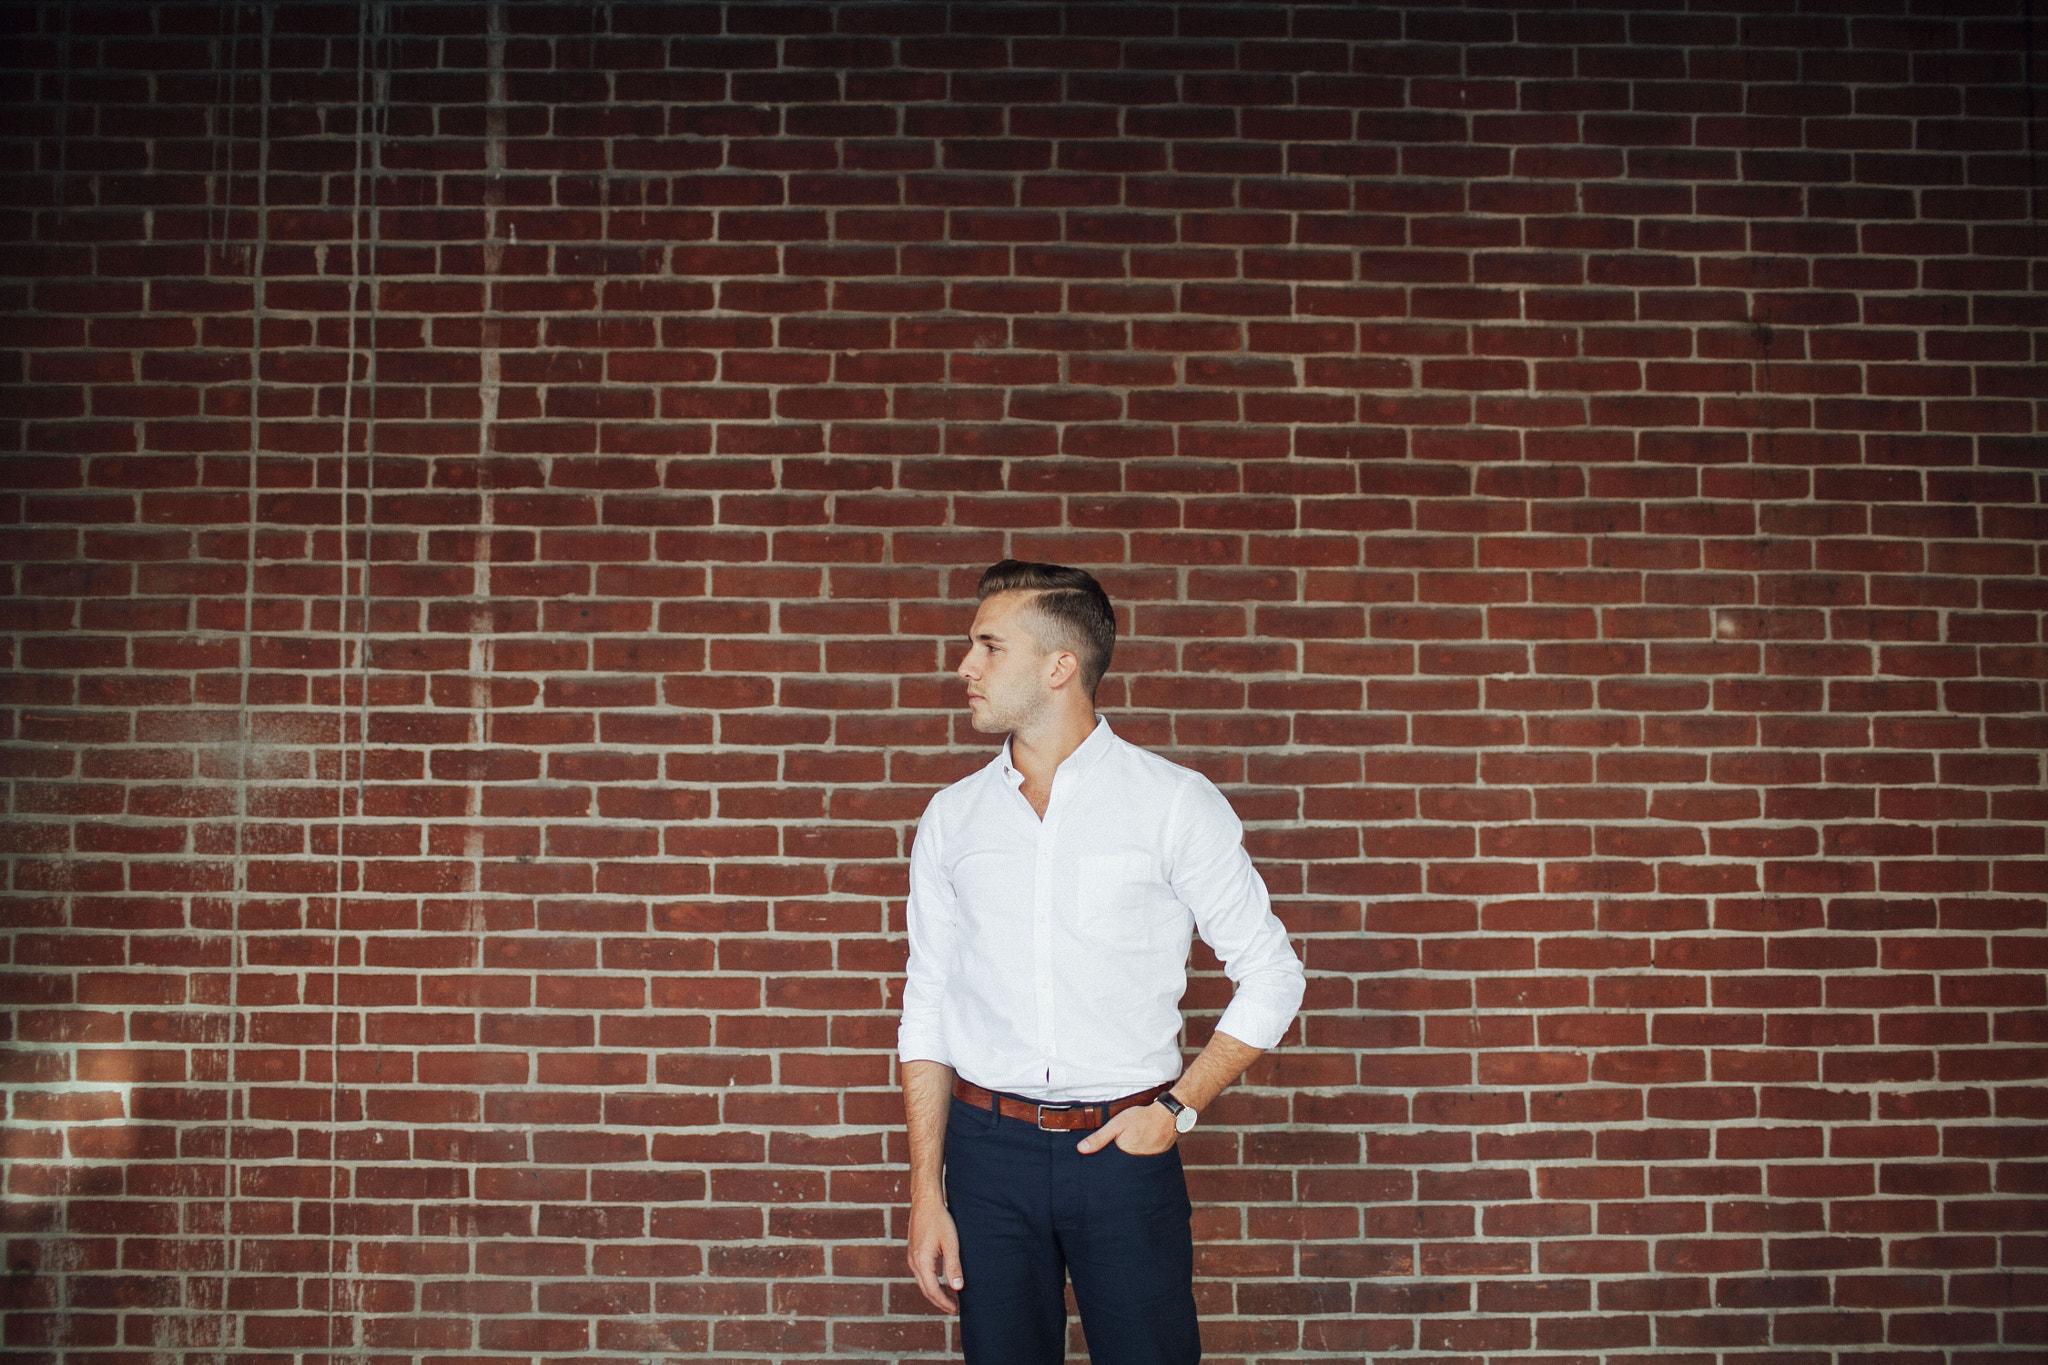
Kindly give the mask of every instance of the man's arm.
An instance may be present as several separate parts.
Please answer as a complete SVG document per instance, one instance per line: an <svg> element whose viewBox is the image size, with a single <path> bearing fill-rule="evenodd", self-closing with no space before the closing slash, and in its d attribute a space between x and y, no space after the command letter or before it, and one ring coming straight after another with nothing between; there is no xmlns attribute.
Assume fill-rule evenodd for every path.
<svg viewBox="0 0 2048 1365"><path fill-rule="evenodd" d="M953 958L955 893L939 855L940 824L928 806L912 847L906 919L909 943L898 1050L910 1151L911 1203L908 1249L908 1265L926 1299L947 1313L958 1312L953 1291L963 1286L956 1227L946 1205L943 1187L944 1140L955 1072L946 1045L942 1014L947 968Z"/></svg>
<svg viewBox="0 0 2048 1365"><path fill-rule="evenodd" d="M1264 1052L1218 1030L1170 1091L1186 1107L1202 1112ZM1178 1135L1173 1115L1157 1102L1123 1111L1079 1143L1080 1152L1091 1155L1114 1140L1124 1151L1141 1155L1160 1153L1175 1145Z"/></svg>
<svg viewBox="0 0 2048 1365"><path fill-rule="evenodd" d="M958 1312L954 1291L964 1288L956 1226L946 1205L942 1179L946 1126L955 1071L937 1061L919 1060L900 1064L910 1149L911 1210L908 1243L908 1264L926 1300L949 1314Z"/></svg>
<svg viewBox="0 0 2048 1365"><path fill-rule="evenodd" d="M1301 1002L1305 975L1281 924L1271 912L1268 891L1243 848L1241 824L1219 791L1204 780L1196 779L1185 788L1172 813L1170 878L1176 895L1190 908L1204 940L1217 952L1234 987L1233 996L1208 1044L1173 1086L1173 1094L1187 1107L1202 1112L1258 1058L1282 1039ZM1080 1144L1080 1151L1092 1154L1113 1140L1128 1153L1149 1154L1164 1151L1178 1140L1172 1116L1161 1104L1124 1111Z"/></svg>

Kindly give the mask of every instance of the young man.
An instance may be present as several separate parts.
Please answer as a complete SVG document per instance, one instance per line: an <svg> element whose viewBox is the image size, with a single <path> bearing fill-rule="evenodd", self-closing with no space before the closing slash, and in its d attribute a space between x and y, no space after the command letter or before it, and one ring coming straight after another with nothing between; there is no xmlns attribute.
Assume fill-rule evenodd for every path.
<svg viewBox="0 0 2048 1365"><path fill-rule="evenodd" d="M1209 780L1118 739L1092 704L1115 643L1112 605L1092 575L1073 568L1005 560L983 574L967 655L959 666L975 730L1009 737L990 764L934 796L915 834L908 905L910 957L898 1043L912 1162L908 1263L928 1301L959 1317L968 1365L1056 1365L1065 1359L1064 1282L1069 1272L1094 1365L1189 1365L1200 1358L1187 1191L1175 1143L1226 1086L1285 1033L1302 999L1304 974L1241 843L1241 824ZM1196 929L1224 961L1235 993L1210 1042L1184 1072L1177 1039L1191 933Z"/></svg>

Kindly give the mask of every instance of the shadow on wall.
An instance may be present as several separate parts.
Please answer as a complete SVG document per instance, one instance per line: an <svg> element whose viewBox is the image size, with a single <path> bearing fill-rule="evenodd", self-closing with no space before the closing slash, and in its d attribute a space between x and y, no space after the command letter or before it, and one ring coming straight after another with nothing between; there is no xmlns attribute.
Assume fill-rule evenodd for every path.
<svg viewBox="0 0 2048 1365"><path fill-rule="evenodd" d="M7 1348L73 1352L116 1347L207 1348L220 1346L231 1202L224 1197L236 1182L230 1137L231 1011L182 998L226 987L226 975L123 971L123 959L102 954L109 935L39 935L22 931L8 986L14 1035L0 1065L6 1120L0 1139L7 1177L0 1224L7 1240ZM74 929L98 910L104 928L137 927L114 922L149 914L144 899L68 896ZM189 954L225 957L230 948L224 935L180 935ZM75 999L28 999L52 981L75 987ZM17 897L8 915L18 928L39 903ZM57 874L91 869L88 861L53 864ZM33 975L37 966L63 975Z"/></svg>

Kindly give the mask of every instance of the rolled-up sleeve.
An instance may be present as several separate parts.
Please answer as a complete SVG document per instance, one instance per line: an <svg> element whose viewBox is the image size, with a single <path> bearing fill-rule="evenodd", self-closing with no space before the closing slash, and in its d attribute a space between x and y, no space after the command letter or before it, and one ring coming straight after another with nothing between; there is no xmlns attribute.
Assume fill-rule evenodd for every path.
<svg viewBox="0 0 2048 1365"><path fill-rule="evenodd" d="M1269 893L1242 845L1242 825L1222 794L1205 778L1193 774L1176 797L1169 832L1171 855L1170 882L1177 897L1190 909L1202 939L1219 957L1234 988L1233 997L1218 1024L1219 1030L1253 1047L1269 1049L1280 1042L1300 1007L1305 988L1305 971L1289 942L1285 928L1272 911Z"/></svg>
<svg viewBox="0 0 2048 1365"><path fill-rule="evenodd" d="M909 954L898 1040L899 1064L915 1060L928 1060L953 1065L946 1046L942 1015L947 973L954 959L953 940L956 931L955 896L940 855L940 821L929 806L915 833L910 863L907 920Z"/></svg>

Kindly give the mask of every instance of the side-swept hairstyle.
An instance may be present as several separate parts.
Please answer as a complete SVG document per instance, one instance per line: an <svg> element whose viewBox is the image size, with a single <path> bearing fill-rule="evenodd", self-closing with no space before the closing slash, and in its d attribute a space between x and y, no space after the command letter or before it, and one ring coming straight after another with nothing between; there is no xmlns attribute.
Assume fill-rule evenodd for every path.
<svg viewBox="0 0 2048 1365"><path fill-rule="evenodd" d="M1091 700L1112 659L1117 632L1111 602L1096 579L1084 570L1046 563L1005 559L985 570L976 590L980 601L1003 592L1026 592L1032 595L1025 612L1042 646L1072 651L1079 661L1081 682Z"/></svg>

